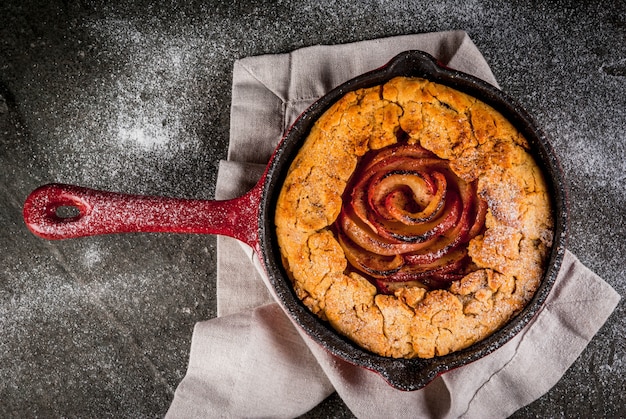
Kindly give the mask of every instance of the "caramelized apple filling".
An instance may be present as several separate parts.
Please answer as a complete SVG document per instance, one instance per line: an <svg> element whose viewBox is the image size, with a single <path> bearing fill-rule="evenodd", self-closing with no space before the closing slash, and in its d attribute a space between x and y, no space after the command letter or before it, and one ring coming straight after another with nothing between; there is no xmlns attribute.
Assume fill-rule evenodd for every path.
<svg viewBox="0 0 626 419"><path fill-rule="evenodd" d="M472 270L467 252L467 242L483 232L488 204L477 194L476 182L467 182L458 177L449 167L449 162L416 145L400 143L375 151L370 151L359 164L344 194L342 210L335 224L338 240L352 269L357 270L375 285L380 293L389 294L402 285L420 285L430 289L446 288L453 281L460 279Z"/></svg>

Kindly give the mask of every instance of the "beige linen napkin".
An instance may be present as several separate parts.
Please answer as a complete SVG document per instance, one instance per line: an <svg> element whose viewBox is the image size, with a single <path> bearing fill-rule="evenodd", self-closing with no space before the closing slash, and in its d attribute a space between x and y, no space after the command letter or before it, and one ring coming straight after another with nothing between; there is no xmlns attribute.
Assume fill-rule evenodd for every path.
<svg viewBox="0 0 626 419"><path fill-rule="evenodd" d="M230 238L218 237L218 317L195 325L187 373L177 389L167 417L293 417L305 413L335 391L357 417L442 417L496 418L505 417L547 392L571 365L617 305L620 296L604 281L581 264L573 254L567 252L555 286L542 310L522 332L497 351L473 363L441 375L421 391L407 392L395 390L375 373L352 365L333 357L295 327L272 297L257 258L249 247ZM450 67L472 74L498 86L484 58L464 31L445 32L404 36L333 46L313 46L286 54L251 57L237 61L234 67L231 118L231 134L228 161L221 162L215 198L224 199L240 196L254 185L284 132L298 115L315 100L337 85L357 75L380 66L402 50L419 49L428 52Z"/></svg>

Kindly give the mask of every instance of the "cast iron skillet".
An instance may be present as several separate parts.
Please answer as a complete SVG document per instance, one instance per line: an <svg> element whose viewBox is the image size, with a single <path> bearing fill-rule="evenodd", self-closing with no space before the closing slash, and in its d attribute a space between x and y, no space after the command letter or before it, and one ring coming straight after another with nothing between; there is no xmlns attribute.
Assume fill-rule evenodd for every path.
<svg viewBox="0 0 626 419"><path fill-rule="evenodd" d="M62 239L112 233L137 232L158 232L220 234L236 238L253 247L261 259L276 296L293 321L327 351L352 364L377 372L393 387L406 391L421 389L440 374L474 361L496 350L516 335L540 309L555 282L565 251L567 212L565 183L555 155L545 135L521 107L498 89L472 76L440 66L429 54L418 51L406 51L396 56L385 66L352 79L330 91L304 112L292 126L274 152L261 179L253 189L239 198L223 201L208 201L130 195L94 190L71 185L51 184L40 187L31 193L24 204L24 218L27 226L34 234L47 239ZM370 353L340 335L309 311L296 296L282 264L275 234L274 209L287 170L315 121L334 103L349 91L381 84L397 76L422 77L459 90L477 98L497 109L517 127L528 140L536 159L546 176L555 214L555 237L544 279L531 302L510 322L494 334L464 350L431 359L395 359Z"/></svg>

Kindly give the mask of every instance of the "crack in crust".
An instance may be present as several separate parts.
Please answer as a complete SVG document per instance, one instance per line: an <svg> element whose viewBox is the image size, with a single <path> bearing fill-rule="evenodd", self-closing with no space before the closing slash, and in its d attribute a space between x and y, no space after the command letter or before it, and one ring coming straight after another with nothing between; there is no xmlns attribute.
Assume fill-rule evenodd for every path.
<svg viewBox="0 0 626 419"><path fill-rule="evenodd" d="M282 257L297 294L308 308L336 329L366 349L384 356L410 358L439 356L465 348L493 333L526 305L539 285L552 241L553 221L547 189L542 173L529 153L527 141L501 114L478 100L450 88L418 78L396 78L383 85L346 94L318 120L291 166L278 199L275 218ZM344 190L361 157L368 151L388 146L400 140L421 145L441 158L449 160L451 169L466 181L478 180L478 192L489 204L484 233L469 241L468 253L477 269L444 290L429 290L413 285L402 286L392 295L377 295L376 288L366 279L354 272L348 272L346 258L330 227L340 212Z"/></svg>

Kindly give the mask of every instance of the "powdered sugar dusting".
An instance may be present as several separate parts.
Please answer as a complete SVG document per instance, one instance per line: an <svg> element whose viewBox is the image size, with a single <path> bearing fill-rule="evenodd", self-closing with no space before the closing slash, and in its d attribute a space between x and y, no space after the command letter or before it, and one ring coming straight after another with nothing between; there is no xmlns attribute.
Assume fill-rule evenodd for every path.
<svg viewBox="0 0 626 419"><path fill-rule="evenodd" d="M579 135L566 138L567 152L564 157L564 164L581 178L585 179L593 183L597 188L608 188L626 199L626 190L623 186L626 181L626 160L622 157L626 155L626 145L619 137L609 143L621 149L615 150L606 149L601 143L594 141L590 141L587 137Z"/></svg>
<svg viewBox="0 0 626 419"><path fill-rule="evenodd" d="M81 21L81 29L90 35L90 39L83 43L77 55L84 63L82 72L72 77L87 77L79 90L60 95L53 92L64 88L56 85L48 99L50 115L59 115L59 123L50 133L56 144L44 153L54 171L54 181L111 189L110 185L125 184L129 191L171 194L173 190L189 184L172 179L172 172L191 177L191 183L200 181L200 174L215 170L214 166L207 162L194 166L206 154L205 150L216 140L205 135L212 122L201 105L212 106L203 89L211 88L205 81L206 62L199 52L203 50L204 39L195 31L172 34L130 19L110 19ZM155 187L146 192L144 184L158 185L168 181L173 186ZM81 156L79 160L73 159L73 155Z"/></svg>
<svg viewBox="0 0 626 419"><path fill-rule="evenodd" d="M193 72L193 50L197 41L187 39L179 40L142 32L127 21L114 21L100 22L89 24L94 34L103 37L106 44L126 47L126 66L129 71L116 79L114 88L121 92L112 104L117 116L116 125L112 126L113 138L119 146L132 150L136 147L143 151L168 151L168 145L174 140L184 134L184 127L180 118L180 107L187 104L174 100L179 81ZM163 44L159 49L162 54L154 54L155 43ZM163 153L164 157L169 153Z"/></svg>
<svg viewBox="0 0 626 419"><path fill-rule="evenodd" d="M93 242L88 245L84 251L83 258L83 262L87 267L92 268L94 267L102 261L103 257L109 251L100 249L100 244L97 242Z"/></svg>

